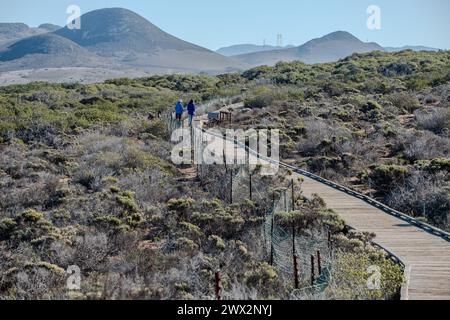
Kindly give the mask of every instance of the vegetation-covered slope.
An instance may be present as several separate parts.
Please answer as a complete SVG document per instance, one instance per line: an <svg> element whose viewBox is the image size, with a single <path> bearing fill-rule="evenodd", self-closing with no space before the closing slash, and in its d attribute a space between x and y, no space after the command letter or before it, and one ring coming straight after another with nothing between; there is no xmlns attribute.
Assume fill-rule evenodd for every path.
<svg viewBox="0 0 450 320"><path fill-rule="evenodd" d="M236 80L247 84L246 109L238 119L237 125L278 127L283 130L283 157L292 159L295 163L332 180L344 183L378 198L395 208L448 229L448 216L450 208L448 182L450 143L449 139L450 103L450 56L448 52L433 53L406 51L392 54L381 53L357 54L336 63L311 66L299 62L279 64L274 68L262 67L247 71Z"/></svg>
<svg viewBox="0 0 450 320"><path fill-rule="evenodd" d="M270 209L270 203L245 199L231 206L223 196L222 176L225 169L220 167L206 168L204 180L184 181L181 173L170 161L171 144L165 123L161 119L148 120L148 114L169 109L180 98L222 102L244 100L247 107L235 116L237 127L277 127L283 130L282 153L284 158L329 178L373 194L405 212L421 216L440 226L448 224L448 161L449 53L419 53L405 52L396 54L377 53L353 56L338 63L310 66L300 63L286 63L218 77L184 76L161 76L135 80L119 79L92 85L35 83L0 88L0 297L8 299L21 298L134 298L139 299L214 298L214 272L221 268L225 298L292 298L293 281L270 265L261 232L264 213ZM319 198L311 203L299 197L295 200L300 211L287 215L279 213L280 220L309 219L299 227L306 235L334 224L333 238L336 243L333 280L324 294L323 298L394 298L401 282L401 269L370 245L371 236L346 232L340 219L326 208ZM382 290L367 290L367 266L380 265L385 277ZM65 270L72 265L79 266L82 276L81 291L67 290ZM261 184L266 186L283 185L287 177L277 176ZM265 188L266 199L271 199L271 188Z"/></svg>

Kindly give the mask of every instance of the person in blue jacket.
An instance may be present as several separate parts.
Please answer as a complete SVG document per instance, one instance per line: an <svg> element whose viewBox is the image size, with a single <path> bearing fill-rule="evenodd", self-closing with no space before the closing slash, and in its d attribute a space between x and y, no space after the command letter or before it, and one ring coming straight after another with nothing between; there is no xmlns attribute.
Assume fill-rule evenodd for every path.
<svg viewBox="0 0 450 320"><path fill-rule="evenodd" d="M189 105L188 103L187 109L189 117L189 126L192 126L193 117L194 117L196 111L196 107L193 100L190 100Z"/></svg>
<svg viewBox="0 0 450 320"><path fill-rule="evenodd" d="M181 122L182 115L184 111L184 108L182 100L180 99L177 103L175 108L176 120L179 122Z"/></svg>

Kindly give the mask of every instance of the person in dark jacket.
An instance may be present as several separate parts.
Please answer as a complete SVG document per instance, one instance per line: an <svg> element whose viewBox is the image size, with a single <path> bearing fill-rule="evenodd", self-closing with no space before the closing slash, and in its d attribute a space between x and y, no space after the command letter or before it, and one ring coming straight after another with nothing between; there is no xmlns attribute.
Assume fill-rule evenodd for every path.
<svg viewBox="0 0 450 320"><path fill-rule="evenodd" d="M177 103L175 108L176 120L179 122L181 122L182 115L184 111L184 108L182 100L180 99Z"/></svg>
<svg viewBox="0 0 450 320"><path fill-rule="evenodd" d="M195 116L196 108L196 107L193 100L190 100L189 105L188 103L187 109L189 117L189 126L192 126L193 117Z"/></svg>

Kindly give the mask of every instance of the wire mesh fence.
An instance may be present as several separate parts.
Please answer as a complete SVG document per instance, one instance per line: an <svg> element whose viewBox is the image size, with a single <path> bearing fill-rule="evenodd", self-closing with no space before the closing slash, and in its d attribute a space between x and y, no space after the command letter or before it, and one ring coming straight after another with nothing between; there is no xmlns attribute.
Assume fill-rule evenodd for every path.
<svg viewBox="0 0 450 320"><path fill-rule="evenodd" d="M331 275L330 270L332 258L332 251L329 240L329 235L327 230L322 228L315 228L299 231L293 228L291 229L277 223L276 214L283 212L290 212L296 210L296 202L302 198L301 193L294 188L295 181L292 179L286 187L279 189L277 201L275 201L273 208L267 213L264 225L264 230L267 248L272 264L287 278L295 279L296 293L302 295L322 292L326 286ZM287 173L283 172L280 174L287 175Z"/></svg>
<svg viewBox="0 0 450 320"><path fill-rule="evenodd" d="M258 203L270 204L265 211L261 234L264 244L265 259L273 265L284 278L294 280L296 289L294 295L318 295L326 286L330 278L331 251L329 244L327 231L323 229L312 229L297 233L294 228L290 229L277 223L276 214L282 212L290 212L296 210L296 201L302 198L300 182L295 181L293 174L281 166L275 176L263 177L258 174L258 169L248 163L249 153L244 150L245 160L239 159L238 163L228 161L230 152L234 156L243 151L241 146L217 136L212 138L199 126L195 125L191 128L187 128L192 149L192 166L196 167L198 181L204 185L210 191L217 194L219 198L230 203L239 203L248 200ZM171 116L165 118L169 130L173 130L183 127Z"/></svg>

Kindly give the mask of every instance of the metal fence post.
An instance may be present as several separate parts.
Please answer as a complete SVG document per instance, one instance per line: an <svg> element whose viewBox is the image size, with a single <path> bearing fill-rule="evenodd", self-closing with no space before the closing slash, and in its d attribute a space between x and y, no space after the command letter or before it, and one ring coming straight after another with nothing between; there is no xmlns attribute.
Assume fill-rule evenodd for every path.
<svg viewBox="0 0 450 320"><path fill-rule="evenodd" d="M292 202L292 211L295 211L295 204L294 189L294 179L292 179L291 184L291 192L292 200L291 198Z"/></svg>
<svg viewBox="0 0 450 320"><path fill-rule="evenodd" d="M220 270L215 273L215 292L216 300L221 300L221 279Z"/></svg>
<svg viewBox="0 0 450 320"><path fill-rule="evenodd" d="M292 230L292 254L294 255L296 254L295 241L296 234L295 230L295 226L293 223Z"/></svg>
<svg viewBox="0 0 450 320"><path fill-rule="evenodd" d="M223 150L223 159L226 173L228 172L227 161L225 150L225 147Z"/></svg>
<svg viewBox="0 0 450 320"><path fill-rule="evenodd" d="M271 239L270 260L270 265L273 266L274 262L274 247L273 242L274 224L274 220L275 202L275 192L273 192L272 197L272 204L271 223Z"/></svg>
<svg viewBox="0 0 450 320"><path fill-rule="evenodd" d="M230 203L233 204L233 170L230 170Z"/></svg>
<svg viewBox="0 0 450 320"><path fill-rule="evenodd" d="M249 199L252 200L252 174L250 170L250 166L249 168Z"/></svg>
<svg viewBox="0 0 450 320"><path fill-rule="evenodd" d="M274 218L272 215L271 222L271 241L270 258L270 265L273 266L274 264L274 246L273 242L274 224Z"/></svg>
<svg viewBox="0 0 450 320"><path fill-rule="evenodd" d="M317 250L317 258L318 270L318 274L320 277L322 273L322 269L321 256L320 250Z"/></svg>
<svg viewBox="0 0 450 320"><path fill-rule="evenodd" d="M294 283L295 289L298 289L299 287L299 277L298 262L298 258L294 253L293 257L294 265Z"/></svg>
<svg viewBox="0 0 450 320"><path fill-rule="evenodd" d="M331 246L331 232L329 229L327 235L327 241L328 247L330 250Z"/></svg>

